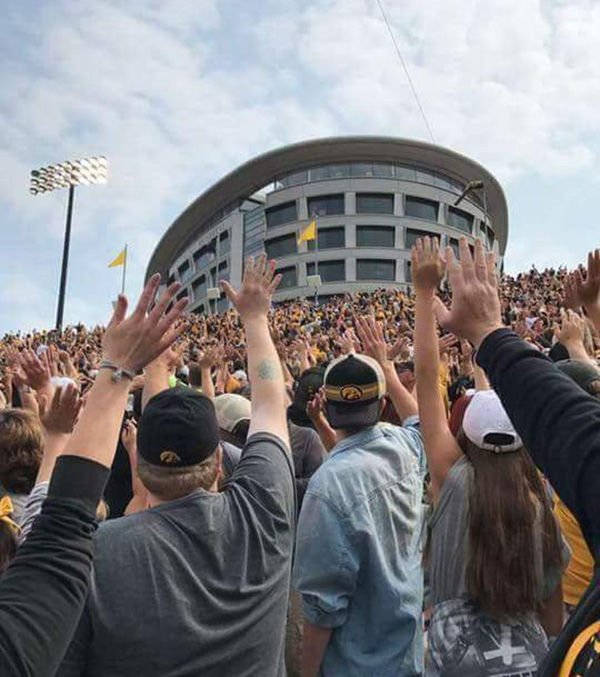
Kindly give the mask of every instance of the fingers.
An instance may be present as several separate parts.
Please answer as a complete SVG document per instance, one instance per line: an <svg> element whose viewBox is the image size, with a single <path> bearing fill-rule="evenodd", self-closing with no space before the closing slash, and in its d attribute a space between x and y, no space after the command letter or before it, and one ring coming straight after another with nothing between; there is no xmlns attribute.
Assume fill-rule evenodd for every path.
<svg viewBox="0 0 600 677"><path fill-rule="evenodd" d="M156 295L160 282L160 274L157 273L151 277L144 289L139 299L133 314L138 316L145 317Z"/></svg>
<svg viewBox="0 0 600 677"><path fill-rule="evenodd" d="M462 277L466 283L473 282L476 280L475 266L471 254L466 238L461 237L459 243L460 259L460 263L462 270Z"/></svg>
<svg viewBox="0 0 600 677"><path fill-rule="evenodd" d="M229 282L225 280L220 280L220 284L224 291L226 295L233 305L236 306L237 298L238 300L238 295Z"/></svg>
<svg viewBox="0 0 600 677"><path fill-rule="evenodd" d="M446 247L445 253L449 280L452 288L455 293L464 287L464 281L461 263L457 260L451 247Z"/></svg>
<svg viewBox="0 0 600 677"><path fill-rule="evenodd" d="M474 261L475 265L475 274L478 280L484 283L488 282L488 269L485 257L482 243L480 239L476 239L475 244L475 257Z"/></svg>
<svg viewBox="0 0 600 677"><path fill-rule="evenodd" d="M281 274L277 274L271 283L268 287L268 290L269 294L273 294L277 288L282 279L282 275Z"/></svg>
<svg viewBox="0 0 600 677"><path fill-rule="evenodd" d="M180 284L176 282L167 288L167 289L159 298L148 316L149 321L151 326L156 325L162 317L167 307L180 288ZM174 305L178 306L179 302Z"/></svg>
<svg viewBox="0 0 600 677"><path fill-rule="evenodd" d="M108 329L123 321L125 317L128 305L127 298L123 295L120 294L115 305L114 311L110 321L109 320Z"/></svg>
<svg viewBox="0 0 600 677"><path fill-rule="evenodd" d="M156 326L161 333L163 333L181 316L188 303L188 298L183 298L176 302L168 313L162 317ZM184 345L182 349L186 349Z"/></svg>
<svg viewBox="0 0 600 677"><path fill-rule="evenodd" d="M496 290L498 286L498 279L494 251L489 251L491 252L487 252L485 259L487 271L487 280L490 285Z"/></svg>

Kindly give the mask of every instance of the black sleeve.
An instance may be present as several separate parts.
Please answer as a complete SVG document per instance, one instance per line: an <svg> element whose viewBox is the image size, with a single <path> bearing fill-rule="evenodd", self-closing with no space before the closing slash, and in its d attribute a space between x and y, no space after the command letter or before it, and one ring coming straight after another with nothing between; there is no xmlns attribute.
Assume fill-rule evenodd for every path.
<svg viewBox="0 0 600 677"><path fill-rule="evenodd" d="M92 537L96 527L96 510L108 476L108 469L98 463L76 456L63 456L58 459L50 484L48 496L30 534L7 571L0 584L0 673L4 677L34 677L53 676L61 662L77 627L88 591L92 559Z"/></svg>
<svg viewBox="0 0 600 677"><path fill-rule="evenodd" d="M477 361L487 373L507 412L533 459L578 521L591 551L596 553L600 548L600 492L598 479L600 475L600 402L586 393L542 354L507 329L499 329L485 339L477 354Z"/></svg>

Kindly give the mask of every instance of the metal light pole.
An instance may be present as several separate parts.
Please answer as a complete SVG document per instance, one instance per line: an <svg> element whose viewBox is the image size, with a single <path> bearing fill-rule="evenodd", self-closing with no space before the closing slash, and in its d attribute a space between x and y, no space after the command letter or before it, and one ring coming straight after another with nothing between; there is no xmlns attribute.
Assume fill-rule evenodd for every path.
<svg viewBox="0 0 600 677"><path fill-rule="evenodd" d="M47 166L31 171L30 188L30 194L37 195L68 187L68 193L67 212L64 241L56 325L58 331L62 330L67 278L73 206L75 185L105 184L107 180L108 163L105 157L99 156L73 161L68 161Z"/></svg>
<svg viewBox="0 0 600 677"><path fill-rule="evenodd" d="M467 183L467 184L453 205L458 206L467 195L475 190L482 189L482 195L484 219L484 223L486 230L486 239L487 237L488 221L486 191L484 182L481 180L474 180Z"/></svg>

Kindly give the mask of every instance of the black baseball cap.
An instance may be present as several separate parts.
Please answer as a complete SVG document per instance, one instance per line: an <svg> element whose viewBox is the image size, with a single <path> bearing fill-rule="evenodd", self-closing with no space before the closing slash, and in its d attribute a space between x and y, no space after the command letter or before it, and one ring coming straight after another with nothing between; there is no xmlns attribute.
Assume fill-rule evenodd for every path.
<svg viewBox="0 0 600 677"><path fill-rule="evenodd" d="M306 411L308 403L312 400L324 383L325 368L321 367L311 367L302 373L295 385L292 405L288 409L288 417L296 424L301 426L312 425Z"/></svg>
<svg viewBox="0 0 600 677"><path fill-rule="evenodd" d="M376 360L367 356L352 353L338 358L331 363L325 373L325 392L327 417L331 426L335 429L374 426L379 421L380 403L386 391L386 382L384 374Z"/></svg>
<svg viewBox="0 0 600 677"><path fill-rule="evenodd" d="M145 407L140 421L138 433L138 453L147 463L162 467L184 467L199 464L214 453L220 441L219 426L214 406L211 400L203 394L186 387L177 387L165 390L152 397Z"/></svg>
<svg viewBox="0 0 600 677"><path fill-rule="evenodd" d="M574 381L586 392L597 399L600 399L600 369L590 362L584 360L568 359L556 363L557 367Z"/></svg>

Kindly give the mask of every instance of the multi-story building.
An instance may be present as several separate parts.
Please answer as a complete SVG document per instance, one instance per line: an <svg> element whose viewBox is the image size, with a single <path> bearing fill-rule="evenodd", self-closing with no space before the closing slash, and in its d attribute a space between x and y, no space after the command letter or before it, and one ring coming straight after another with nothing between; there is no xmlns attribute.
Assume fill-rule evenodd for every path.
<svg viewBox="0 0 600 677"><path fill-rule="evenodd" d="M265 250L276 261L283 276L275 301L317 294L322 297L349 292L374 290L383 287L403 287L411 283L410 248L417 238L427 234L441 237L442 244L458 249L458 238L465 235L471 244L478 237L502 259L507 245L508 217L506 200L500 184L484 167L460 154L436 145L404 139L368 136L327 138L295 144L262 154L234 170L202 194L175 220L156 247L147 269L147 277L158 271L169 281L178 280L184 286L180 294L189 296L191 312L221 312L229 306L226 297L209 299L220 278L229 279L235 286L241 282L244 260ZM314 217L317 222L318 240L298 244L299 235ZM318 291L306 281L317 273L322 278ZM482 182L456 204L469 182Z"/></svg>

